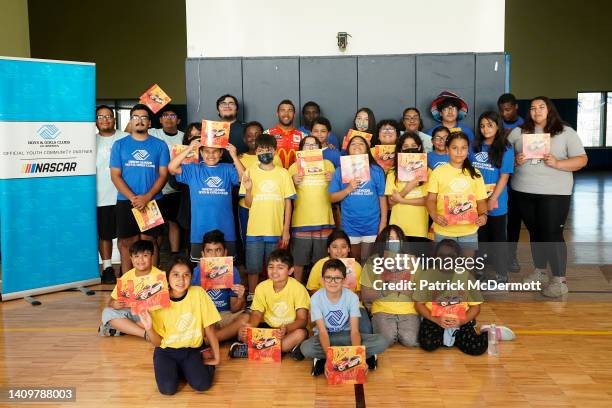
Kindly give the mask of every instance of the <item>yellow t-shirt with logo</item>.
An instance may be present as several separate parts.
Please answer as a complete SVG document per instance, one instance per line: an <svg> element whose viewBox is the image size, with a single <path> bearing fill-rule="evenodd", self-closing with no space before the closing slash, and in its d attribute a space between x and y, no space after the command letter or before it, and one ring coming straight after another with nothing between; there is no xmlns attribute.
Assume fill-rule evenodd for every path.
<svg viewBox="0 0 612 408"><path fill-rule="evenodd" d="M277 292L274 290L273 281L269 279L262 282L256 287L251 309L263 313L263 320L271 327L279 327L291 323L296 320L297 310L302 309L308 310L310 306L310 298L304 286L292 277L288 277L287 283L281 291Z"/></svg>
<svg viewBox="0 0 612 408"><path fill-rule="evenodd" d="M127 282L131 280L134 281L134 288L136 289L143 286L143 282L156 281L158 274L165 274L165 272L153 266L152 267L150 273L146 275L142 276L136 276L136 269L134 268L130 270L119 278L122 282L123 288L128 288ZM117 286L115 286L111 294L111 298L118 300L117 291Z"/></svg>
<svg viewBox="0 0 612 408"><path fill-rule="evenodd" d="M314 175L306 175L300 184L296 186L297 197L294 202L294 206L291 225L293 228L318 226L317 227L335 228L335 225L331 205L330 197L327 189L329 184L325 177L325 174L316 174ZM333 175L335 168L333 164L328 160L324 160L324 171L329 172ZM298 173L297 163L293 163L288 170L290 177Z"/></svg>
<svg viewBox="0 0 612 408"><path fill-rule="evenodd" d="M306 288L311 291L315 291L324 287L321 282L322 274L322 269L325 262L331 258L326 256L325 258L321 259L314 264L310 272L309 278L307 282ZM361 277L362 269L361 265L357 262L355 262L353 267L354 271L354 278L348 275L345 279L345 285L354 292L357 293L360 291L360 281Z"/></svg>
<svg viewBox="0 0 612 408"><path fill-rule="evenodd" d="M428 192L437 193L437 214L444 214L444 195L450 193L474 194L476 201L487 199L486 189L482 175L473 179L468 172L454 167L450 163L446 163L433 170L430 176L428 184ZM454 237L464 236L473 234L477 232L478 226L474 224L465 224L451 225L444 227L433 223L434 232L445 236ZM480 175L480 173L476 168L476 173Z"/></svg>
<svg viewBox="0 0 612 408"><path fill-rule="evenodd" d="M243 153L239 159L243 165L245 169L247 169L252 166L259 163L258 158L257 160L257 155L253 154ZM282 163L278 155L274 155L273 162L274 165L282 167ZM244 202L244 198L239 198L239 205L244 208L247 208Z"/></svg>
<svg viewBox="0 0 612 408"><path fill-rule="evenodd" d="M257 164L250 167L246 170L253 183L252 191L253 199L249 212L249 216L246 235L254 237L277 237L281 236L283 231L284 211L284 200L289 198L294 199L297 195L291 178L287 170L281 167L276 166L270 170L262 170ZM246 196L246 190L242 184L239 193L242 197Z"/></svg>
<svg viewBox="0 0 612 408"><path fill-rule="evenodd" d="M202 345L204 338L204 328L212 325L221 320L220 316L213 302L203 288L198 286L190 286L185 297L179 301L171 301L171 307L157 310L151 313L154 331L162 338L161 348L196 348Z"/></svg>
<svg viewBox="0 0 612 408"><path fill-rule="evenodd" d="M421 206L406 204L395 204L391 209L391 215L389 224L394 224L399 226L406 236L417 237L427 237L429 226L428 227L429 217L425 205ZM407 183L399 180L395 181L395 170L391 169L388 174L386 180L385 195L390 196L396 191L401 192ZM427 187L427 183L424 184L417 186L404 197L406 199L416 199L428 196ZM429 174L432 174L430 169Z"/></svg>

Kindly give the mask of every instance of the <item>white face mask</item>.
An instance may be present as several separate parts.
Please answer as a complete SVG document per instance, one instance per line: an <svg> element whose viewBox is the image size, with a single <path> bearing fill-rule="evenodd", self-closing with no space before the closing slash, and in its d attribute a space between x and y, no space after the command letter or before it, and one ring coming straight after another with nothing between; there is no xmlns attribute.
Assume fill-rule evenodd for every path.
<svg viewBox="0 0 612 408"><path fill-rule="evenodd" d="M401 244L400 240L389 240L388 243L388 249L391 251L395 252L399 252L401 248Z"/></svg>

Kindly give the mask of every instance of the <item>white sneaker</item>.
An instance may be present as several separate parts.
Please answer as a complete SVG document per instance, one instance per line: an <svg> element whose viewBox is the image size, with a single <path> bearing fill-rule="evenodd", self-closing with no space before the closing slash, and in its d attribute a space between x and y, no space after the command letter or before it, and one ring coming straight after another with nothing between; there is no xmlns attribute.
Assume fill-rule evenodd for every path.
<svg viewBox="0 0 612 408"><path fill-rule="evenodd" d="M550 279L548 275L547 270L543 269L535 268L533 272L525 277L523 279L523 283L540 282L544 285L548 283Z"/></svg>
<svg viewBox="0 0 612 408"><path fill-rule="evenodd" d="M509 328L505 326L496 326L497 338L498 340L509 341L514 340L516 337L515 333ZM490 329L490 325L482 325L480 329L480 332L486 332Z"/></svg>
<svg viewBox="0 0 612 408"><path fill-rule="evenodd" d="M567 294L569 290L566 282L555 281L542 290L542 295L549 297L559 297L563 296Z"/></svg>

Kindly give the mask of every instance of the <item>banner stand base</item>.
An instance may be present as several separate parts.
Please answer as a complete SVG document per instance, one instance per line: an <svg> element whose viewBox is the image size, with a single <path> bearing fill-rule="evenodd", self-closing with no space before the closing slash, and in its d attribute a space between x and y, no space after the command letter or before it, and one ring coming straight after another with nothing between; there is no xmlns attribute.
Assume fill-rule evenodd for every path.
<svg viewBox="0 0 612 408"><path fill-rule="evenodd" d="M29 297L55 292L63 291L71 289L93 285L99 285L101 281L100 277L90 279L74 282L57 285L34 289L24 290L25 291L6 293L2 293L1 298L2 302L22 298Z"/></svg>
<svg viewBox="0 0 612 408"><path fill-rule="evenodd" d="M95 291L86 288L82 286L77 287L77 289L84 294L88 296L91 296L95 294Z"/></svg>
<svg viewBox="0 0 612 408"><path fill-rule="evenodd" d="M41 302L30 296L25 296L24 299L25 300L33 306L38 306L42 304Z"/></svg>

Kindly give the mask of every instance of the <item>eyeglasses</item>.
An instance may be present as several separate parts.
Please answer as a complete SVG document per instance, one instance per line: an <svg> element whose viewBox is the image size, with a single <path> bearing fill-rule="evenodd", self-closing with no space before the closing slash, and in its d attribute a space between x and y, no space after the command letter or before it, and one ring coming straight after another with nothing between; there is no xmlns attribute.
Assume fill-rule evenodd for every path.
<svg viewBox="0 0 612 408"><path fill-rule="evenodd" d="M380 132L385 133L395 133L396 131L396 129L394 128L382 128L380 131Z"/></svg>
<svg viewBox="0 0 612 408"><path fill-rule="evenodd" d="M236 104L235 102L221 102L220 101L219 106L224 107L229 107L234 106L235 108Z"/></svg>
<svg viewBox="0 0 612 408"><path fill-rule="evenodd" d="M434 141L446 141L447 137L437 136L436 136L431 139Z"/></svg>
<svg viewBox="0 0 612 408"><path fill-rule="evenodd" d="M109 120L114 119L114 116L110 115L97 115L96 118L101 121L104 120Z"/></svg>
<svg viewBox="0 0 612 408"><path fill-rule="evenodd" d="M419 120L419 116L405 116L404 115L403 120L410 121L417 121Z"/></svg>
<svg viewBox="0 0 612 408"><path fill-rule="evenodd" d="M340 276L323 276L324 281L328 283L338 283L342 282L343 279L344 281L344 277Z"/></svg>
<svg viewBox="0 0 612 408"><path fill-rule="evenodd" d="M455 106L448 106L444 108L443 107L442 111L448 111L446 112L452 111L456 111L457 109L457 107Z"/></svg>
<svg viewBox="0 0 612 408"><path fill-rule="evenodd" d="M302 146L305 147L311 147L318 148L318 145L315 143L306 143Z"/></svg>
<svg viewBox="0 0 612 408"><path fill-rule="evenodd" d="M175 114L166 114L162 115L162 118L169 119L176 119L177 117L177 115Z"/></svg>
<svg viewBox="0 0 612 408"><path fill-rule="evenodd" d="M144 116L132 115L131 118L131 120L136 121L148 121L149 119L149 117L148 116Z"/></svg>

